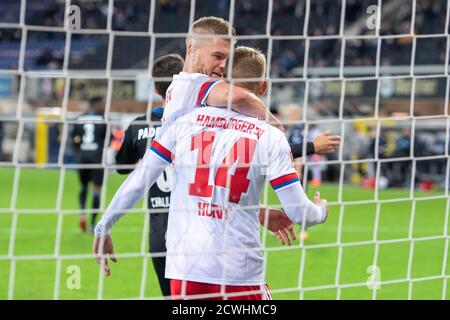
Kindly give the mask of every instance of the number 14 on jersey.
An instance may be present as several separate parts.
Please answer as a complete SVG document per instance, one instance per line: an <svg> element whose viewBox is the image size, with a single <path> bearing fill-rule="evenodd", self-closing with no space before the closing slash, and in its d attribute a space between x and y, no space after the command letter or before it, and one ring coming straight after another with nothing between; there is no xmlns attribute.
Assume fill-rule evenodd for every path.
<svg viewBox="0 0 450 320"><path fill-rule="evenodd" d="M234 203L239 203L241 199L242 194L247 192L251 181L247 177L255 150L257 141L250 138L240 137L234 144L222 161L221 165L217 170L214 180L214 185L229 189L229 194L228 201ZM191 151L198 150L196 170L194 183L189 184L189 195L205 197L212 197L213 186L209 184L210 166L215 136L215 132L211 131L203 131L191 138ZM234 174L230 175L228 174L230 166L235 166Z"/></svg>

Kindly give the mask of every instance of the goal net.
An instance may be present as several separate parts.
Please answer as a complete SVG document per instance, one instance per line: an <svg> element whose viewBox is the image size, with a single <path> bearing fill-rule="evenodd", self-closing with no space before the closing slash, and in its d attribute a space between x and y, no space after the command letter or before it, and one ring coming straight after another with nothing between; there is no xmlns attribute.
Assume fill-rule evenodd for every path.
<svg viewBox="0 0 450 320"><path fill-rule="evenodd" d="M169 0L1 0L0 10L0 299L162 299L151 258L165 253L149 253L149 223L146 197L114 227L113 235L118 264L112 264L112 277L104 277L91 252L93 234L81 232L78 225L81 212L92 213L89 189L86 211L79 208L78 198L80 186L77 170L85 168L105 168L98 212L102 214L125 177L117 174L114 156L120 146L124 131L134 118L162 105L162 98L153 93L152 65L154 60L165 54L177 53L184 57L186 35L191 24L201 16L219 16L229 21L238 31L232 43L258 48L267 56L268 92L262 99L284 124L289 142L299 143L313 141L327 130L342 137L340 149L325 155L311 155L296 159L296 167L310 200L317 189L328 202L330 214L326 223L305 230L295 227L298 239L289 246L282 246L272 234L261 226L261 236L265 274L273 299L448 299L449 204L448 199L449 173L449 0L245 0ZM70 135L80 116L87 109L89 99L99 96L104 99L107 132L102 158L97 165L81 165L77 161ZM260 201L267 207L280 207L275 193L267 184Z"/></svg>

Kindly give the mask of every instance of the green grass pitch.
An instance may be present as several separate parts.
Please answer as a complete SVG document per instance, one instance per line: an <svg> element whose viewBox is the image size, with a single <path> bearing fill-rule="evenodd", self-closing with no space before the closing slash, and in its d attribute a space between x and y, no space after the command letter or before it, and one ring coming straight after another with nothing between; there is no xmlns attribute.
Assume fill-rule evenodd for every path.
<svg viewBox="0 0 450 320"><path fill-rule="evenodd" d="M338 295L342 299L371 299L373 291L368 289L366 282L370 275L367 268L373 264L375 251L378 250L378 266L380 270L380 280L394 283L382 284L377 293L377 299L408 299L409 282L394 282L408 277L408 264L411 263L411 279L441 276L443 271L450 276L450 261L445 261L445 238L408 242L413 201L389 202L382 203L379 209L377 238L382 244L366 243L373 240L377 208L376 204L350 204L354 201L374 199L374 191L345 185L342 191L343 206L331 206L329 218L326 224L310 228L310 238L304 242L305 248L300 248L298 239L291 248L285 246L280 250L271 250L280 247L276 238L268 233L266 245L269 249L267 256L267 281L275 299L335 299ZM53 256L57 234L58 215L45 213L45 209L56 209L60 170L21 169L16 208L21 209L43 209L43 214L18 214L13 256L25 257L33 255L45 255L48 259L35 260L20 259L16 261L13 299L53 299L57 263ZM61 265L59 299L97 299L99 268L93 258L82 259L63 259ZM446 198L429 200L420 198L443 194L442 190L428 193L416 192L415 212L412 228L412 239L444 236L446 216ZM112 265L112 276L103 280L103 298L108 299L140 297L143 258L121 258L118 263ZM140 253L142 238L142 226L146 217L144 213L133 213L126 216L114 227L113 236L116 253ZM60 256L91 254L92 235L79 232L77 214L63 215ZM7 299L10 274L10 261L8 257L12 219L11 212L1 212L0 217L0 299ZM440 278L412 283L412 299L442 299L445 280L450 287L448 279ZM63 193L61 200L62 209L78 209L77 199L78 183L76 172L68 170L65 174ZM0 208L6 209L10 207L15 168L0 168ZM152 264L149 260L145 288L145 298L161 297ZM69 289L66 284L68 277L67 268L71 265L77 265L81 271L81 289ZM124 178L114 173L109 176L107 186L107 204ZM338 185L325 185L319 188L323 197L330 201L338 201ZM379 197L383 199L408 198L408 190L381 190ZM277 204L277 199L273 192L268 191L269 204ZM302 269L301 285L305 292L298 291L300 270ZM308 247L322 244L331 245L314 249ZM382 243L396 238L404 241ZM450 299L450 289L446 289L446 299ZM343 246L339 247L337 243L339 236ZM345 286L338 291L336 284ZM412 242L415 247L410 258ZM340 220L342 225L340 234L338 228ZM307 194L311 194L316 190L310 189ZM316 286L320 290L309 290Z"/></svg>

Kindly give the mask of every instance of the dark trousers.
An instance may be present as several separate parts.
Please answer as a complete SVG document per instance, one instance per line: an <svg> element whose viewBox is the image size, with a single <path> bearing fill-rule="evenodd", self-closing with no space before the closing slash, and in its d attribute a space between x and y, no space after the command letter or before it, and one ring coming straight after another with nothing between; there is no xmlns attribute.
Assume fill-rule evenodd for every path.
<svg viewBox="0 0 450 320"><path fill-rule="evenodd" d="M149 245L150 253L164 253L167 251L166 246L166 236L168 217L168 212L158 213L150 213L150 226ZM166 256L152 257L152 261L158 278L159 284L161 291L164 296L170 296L170 280L166 279L165 276Z"/></svg>

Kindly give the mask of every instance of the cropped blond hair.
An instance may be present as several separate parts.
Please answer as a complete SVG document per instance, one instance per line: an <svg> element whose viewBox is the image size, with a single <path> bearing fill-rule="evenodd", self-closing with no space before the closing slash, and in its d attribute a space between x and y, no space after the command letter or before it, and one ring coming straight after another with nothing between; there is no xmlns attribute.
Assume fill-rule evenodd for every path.
<svg viewBox="0 0 450 320"><path fill-rule="evenodd" d="M229 35L229 30L230 26L229 22L221 18L212 16L207 16L209 17L204 17L200 18L193 23L189 30L188 39L193 37L198 38L196 37L203 38L208 38L208 36L218 36L225 35L223 36ZM237 35L234 27L231 27L231 35L233 36ZM230 41L230 37L223 37L224 40Z"/></svg>
<svg viewBox="0 0 450 320"><path fill-rule="evenodd" d="M243 82L236 81L235 84L248 89L255 93L258 92L264 79L265 73L266 63L266 59L264 54L260 50L243 46L239 46L234 51L233 58L232 79L234 80L238 79L253 78L258 78L262 80L258 81L241 81Z"/></svg>

